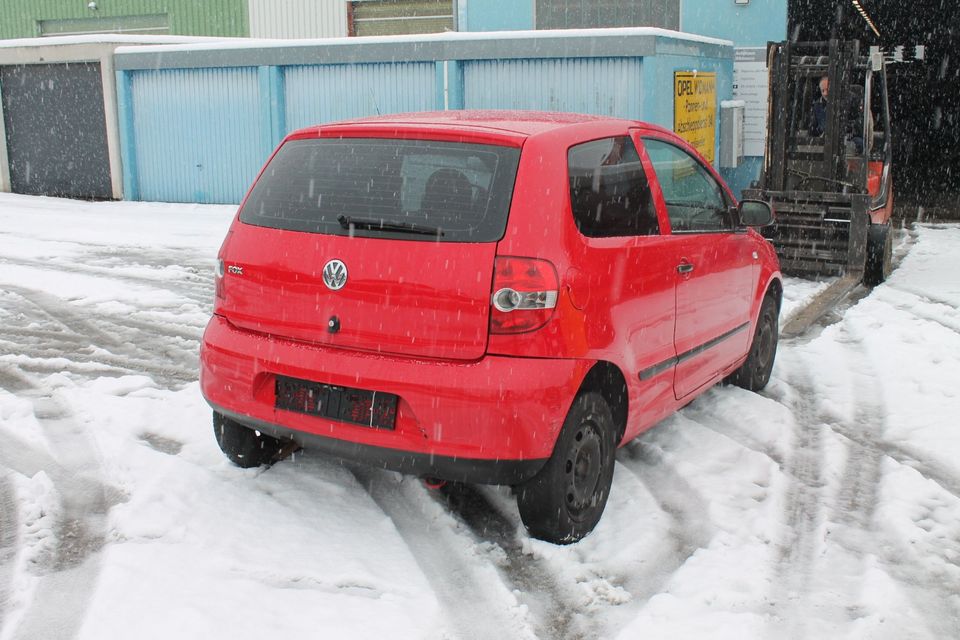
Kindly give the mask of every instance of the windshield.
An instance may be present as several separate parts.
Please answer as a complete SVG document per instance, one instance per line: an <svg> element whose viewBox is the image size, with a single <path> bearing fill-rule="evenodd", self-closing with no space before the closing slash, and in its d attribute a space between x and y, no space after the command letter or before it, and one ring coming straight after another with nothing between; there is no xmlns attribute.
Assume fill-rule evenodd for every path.
<svg viewBox="0 0 960 640"><path fill-rule="evenodd" d="M253 188L240 213L240 220L249 224L289 230L329 234L403 238L447 242L487 242L499 240L505 228L520 153L519 149L489 145L418 140L337 138L289 141L279 150Z"/></svg>

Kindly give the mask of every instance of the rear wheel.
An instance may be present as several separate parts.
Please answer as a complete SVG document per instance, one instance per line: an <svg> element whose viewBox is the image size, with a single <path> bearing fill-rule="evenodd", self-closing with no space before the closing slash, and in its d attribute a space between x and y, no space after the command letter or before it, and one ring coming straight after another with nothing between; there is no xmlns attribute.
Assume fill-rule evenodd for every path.
<svg viewBox="0 0 960 640"><path fill-rule="evenodd" d="M778 314L777 305L772 296L768 295L763 300L759 314L752 344L747 359L727 380L731 383L752 391L758 391L764 388L769 381L773 366L777 348L778 338Z"/></svg>
<svg viewBox="0 0 960 640"><path fill-rule="evenodd" d="M217 442L226 457L239 467L250 468L272 463L280 458L287 442L260 433L214 411L213 416L213 425Z"/></svg>
<svg viewBox="0 0 960 640"><path fill-rule="evenodd" d="M864 284L868 286L876 286L884 282L892 271L892 234L889 222L885 224L871 224L868 233L867 252L864 276Z"/></svg>
<svg viewBox="0 0 960 640"><path fill-rule="evenodd" d="M610 408L599 393L581 393L574 402L565 420L552 455L537 475L517 488L518 507L522 521L532 536L555 544L569 544L579 540L591 532L600 520L611 488L615 458L616 438L614 424Z"/></svg>

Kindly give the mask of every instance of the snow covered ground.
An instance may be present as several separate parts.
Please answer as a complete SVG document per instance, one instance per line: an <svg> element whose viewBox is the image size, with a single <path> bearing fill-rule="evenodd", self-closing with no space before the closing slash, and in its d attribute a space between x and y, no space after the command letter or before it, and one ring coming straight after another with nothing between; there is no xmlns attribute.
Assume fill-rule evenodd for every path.
<svg viewBox="0 0 960 640"><path fill-rule="evenodd" d="M526 537L508 489L463 486L432 493L413 478L335 462L307 451L266 471L231 467L218 450L196 380L198 343L210 309L214 255L233 214L230 207L124 203L88 203L0 194L0 640L34 639L455 638L959 638L960 620L960 274L955 265L960 226L921 226L899 234L900 265L886 285L861 293L843 316L797 340L782 342L771 384L763 394L717 387L619 452L611 500L597 530L580 544L560 548ZM788 279L784 317L824 285Z"/></svg>

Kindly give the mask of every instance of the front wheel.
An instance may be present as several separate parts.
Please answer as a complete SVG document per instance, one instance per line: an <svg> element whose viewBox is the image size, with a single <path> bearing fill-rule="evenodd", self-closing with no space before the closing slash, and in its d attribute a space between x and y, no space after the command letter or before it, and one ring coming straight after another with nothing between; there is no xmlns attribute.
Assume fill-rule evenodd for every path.
<svg viewBox="0 0 960 640"><path fill-rule="evenodd" d="M871 287L881 284L885 281L892 271L892 243L893 235L889 223L884 224L871 224L868 233L867 252L864 275L864 284Z"/></svg>
<svg viewBox="0 0 960 640"><path fill-rule="evenodd" d="M531 536L557 544L569 544L579 540L591 532L600 520L611 488L615 461L616 431L609 406L599 393L591 392L578 395L565 420L552 455L537 475L517 488L518 509L522 520Z"/></svg>
<svg viewBox="0 0 960 640"><path fill-rule="evenodd" d="M758 391L763 389L769 381L772 371L778 343L778 312L777 305L772 296L767 295L762 302L753 339L747 359L728 379L731 383L751 391Z"/></svg>
<svg viewBox="0 0 960 640"><path fill-rule="evenodd" d="M266 435L245 426L217 412L213 412L213 424L215 436L219 446L228 459L236 465L243 468L251 468L274 462L281 457L287 443L282 440Z"/></svg>

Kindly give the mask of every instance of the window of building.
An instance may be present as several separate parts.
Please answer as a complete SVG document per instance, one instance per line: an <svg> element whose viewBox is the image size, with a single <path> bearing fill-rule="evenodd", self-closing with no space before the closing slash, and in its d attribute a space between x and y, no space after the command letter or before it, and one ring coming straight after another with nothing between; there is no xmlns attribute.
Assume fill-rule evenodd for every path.
<svg viewBox="0 0 960 640"><path fill-rule="evenodd" d="M582 234L591 237L655 235L660 232L648 182L635 146L628 136L592 141L572 147L568 153L568 165L571 203L574 219Z"/></svg>
<svg viewBox="0 0 960 640"><path fill-rule="evenodd" d="M680 0L638 0L626 3L622 0L536 0L536 29L557 29L647 26L679 30L680 22Z"/></svg>
<svg viewBox="0 0 960 640"><path fill-rule="evenodd" d="M349 3L349 36L367 36L434 33L455 30L453 0L356 0Z"/></svg>
<svg viewBox="0 0 960 640"><path fill-rule="evenodd" d="M142 34L153 35L170 33L168 14L156 14L154 15L138 15L107 17L100 17L69 19L39 20L38 24L39 36L57 36L105 33Z"/></svg>
<svg viewBox="0 0 960 640"><path fill-rule="evenodd" d="M720 185L696 159L684 150L665 141L645 137L643 142L655 172L663 194L672 230L676 232L705 232L731 230L734 226L729 207Z"/></svg>

